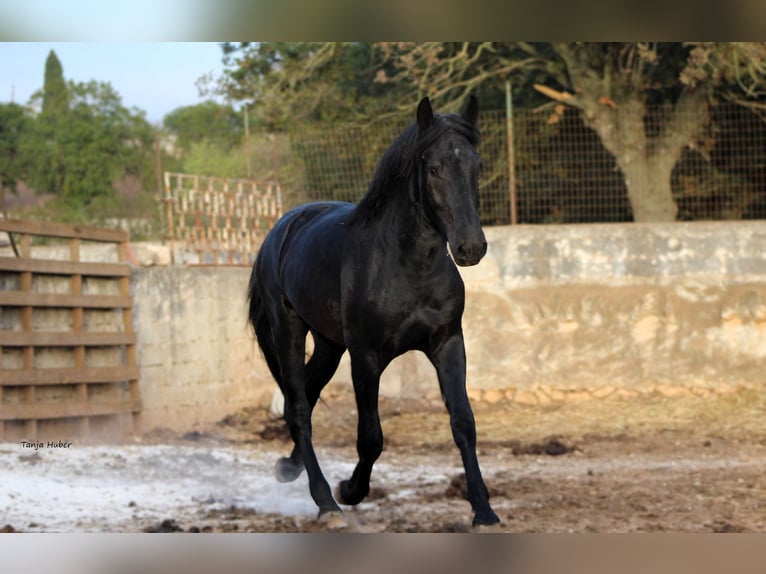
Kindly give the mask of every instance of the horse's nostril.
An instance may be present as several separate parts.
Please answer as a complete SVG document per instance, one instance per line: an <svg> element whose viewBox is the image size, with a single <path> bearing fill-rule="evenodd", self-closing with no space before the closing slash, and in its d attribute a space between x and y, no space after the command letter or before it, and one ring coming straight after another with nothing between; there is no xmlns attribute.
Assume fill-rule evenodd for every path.
<svg viewBox="0 0 766 574"><path fill-rule="evenodd" d="M465 263L472 264L477 262L486 254L487 248L487 244L485 240L480 242L465 242L459 245L456 251L456 260L460 263Z"/></svg>

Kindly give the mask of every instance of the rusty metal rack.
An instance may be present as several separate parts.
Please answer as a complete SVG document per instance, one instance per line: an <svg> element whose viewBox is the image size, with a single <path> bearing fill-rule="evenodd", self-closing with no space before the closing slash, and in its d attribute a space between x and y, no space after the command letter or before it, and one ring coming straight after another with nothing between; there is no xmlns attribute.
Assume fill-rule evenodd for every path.
<svg viewBox="0 0 766 574"><path fill-rule="evenodd" d="M282 213L282 196L279 184L239 179L230 179L164 172L164 197L163 216L166 238L170 246L172 264L191 254L196 260L191 263L203 265L250 265L266 233Z"/></svg>

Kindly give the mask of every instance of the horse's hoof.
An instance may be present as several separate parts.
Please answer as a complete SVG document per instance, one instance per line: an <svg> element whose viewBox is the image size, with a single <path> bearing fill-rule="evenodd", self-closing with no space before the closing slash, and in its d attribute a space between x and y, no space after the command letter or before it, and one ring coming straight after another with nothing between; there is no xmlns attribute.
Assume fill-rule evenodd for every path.
<svg viewBox="0 0 766 574"><path fill-rule="evenodd" d="M362 496L355 496L349 492L349 480L344 480L338 483L334 491L334 495L337 502L344 505L354 506L360 503L366 497L367 493L366 491Z"/></svg>
<svg viewBox="0 0 766 574"><path fill-rule="evenodd" d="M500 523L496 523L491 525L484 525L482 524L473 526L471 529L472 532L477 533L502 533L507 532Z"/></svg>
<svg viewBox="0 0 766 574"><path fill-rule="evenodd" d="M278 459L275 465L275 474L277 481L284 483L296 480L303 470L303 465L299 463L294 463L289 457L283 457Z"/></svg>
<svg viewBox="0 0 766 574"><path fill-rule="evenodd" d="M491 527L499 524L500 520L496 513L490 509L489 510L481 513L477 513L474 517L472 524L473 528L482 527Z"/></svg>
<svg viewBox="0 0 766 574"><path fill-rule="evenodd" d="M328 530L334 531L347 529L350 527L350 523L342 512L338 510L334 511L330 511L320 514L317 521Z"/></svg>
<svg viewBox="0 0 766 574"><path fill-rule="evenodd" d="M348 505L343 496L342 491L343 485L348 481L342 481L337 484L335 488L333 493L336 500L339 504Z"/></svg>

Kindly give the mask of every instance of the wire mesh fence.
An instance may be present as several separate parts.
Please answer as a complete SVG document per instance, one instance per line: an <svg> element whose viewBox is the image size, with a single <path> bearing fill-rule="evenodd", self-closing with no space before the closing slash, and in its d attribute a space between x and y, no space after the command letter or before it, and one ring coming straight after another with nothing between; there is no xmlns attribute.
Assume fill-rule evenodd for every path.
<svg viewBox="0 0 766 574"><path fill-rule="evenodd" d="M517 203L515 207L519 223L574 223L630 221L631 212L623 177L616 165L615 158L603 147L597 133L584 126L578 112L566 108L561 114L517 112L514 123L514 147L512 154ZM487 144L503 147L505 142L497 140Z"/></svg>
<svg viewBox="0 0 766 574"><path fill-rule="evenodd" d="M520 110L514 113L511 131L504 110L481 112L482 141L480 150L484 159L484 170L480 184L481 218L485 225L507 224L512 221L529 224L555 223L625 222L634 220L624 176L611 153L605 149L597 133L585 125L578 111L566 108L552 115L549 109L543 111ZM721 104L712 108L701 135L687 145L672 171L670 186L679 220L742 219L766 218L766 124L756 113L732 104ZM365 193L379 159L387 147L405 127L405 122L380 122L362 126L299 126L289 133L290 155L281 159L279 169L291 173L291 181L282 185L286 208L308 201L321 200L358 201ZM655 108L647 114L644 127L650 137L661 130L662 108ZM648 170L644 175L646 180L632 184L650 186L658 174Z"/></svg>
<svg viewBox="0 0 766 574"><path fill-rule="evenodd" d="M680 118L703 126L673 161L670 175L647 169L626 176L597 133L585 125L578 111L567 108L517 111L510 121L505 109L481 112L483 170L479 188L481 221L485 225L627 222L635 220L628 189L657 187L662 176L666 192L672 196L676 220L721 220L766 219L766 122L754 111L731 104L718 104L703 118ZM406 120L373 122L366 125L297 126L287 134L255 134L248 142L248 171L255 179L229 179L166 173L162 212L166 238L178 249L195 255L199 264L249 264L269 228L284 211L309 201L360 201L385 150L406 127ZM650 108L639 128L645 130L645 142L656 143L667 124L668 108Z"/></svg>
<svg viewBox="0 0 766 574"><path fill-rule="evenodd" d="M732 220L766 218L766 122L750 110L731 104L717 106L712 109L710 122L703 137L695 148L687 147L673 174L673 190L679 209L679 219L689 220L712 219Z"/></svg>

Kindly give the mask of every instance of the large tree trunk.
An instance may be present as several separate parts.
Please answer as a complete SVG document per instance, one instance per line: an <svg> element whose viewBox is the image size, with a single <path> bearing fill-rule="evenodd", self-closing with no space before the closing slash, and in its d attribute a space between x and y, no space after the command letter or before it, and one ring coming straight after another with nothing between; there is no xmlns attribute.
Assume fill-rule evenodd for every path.
<svg viewBox="0 0 766 574"><path fill-rule="evenodd" d="M649 157L641 156L628 163L617 158L617 162L624 176L629 200L632 210L634 222L666 222L675 220L677 212L677 206L672 195L671 184L671 176L675 163L655 155Z"/></svg>
<svg viewBox="0 0 766 574"><path fill-rule="evenodd" d="M671 189L671 174L685 147L692 143L707 120L708 103L704 93L683 93L658 127L653 128L657 135L647 136L646 107L641 94L637 94L618 103L614 107L601 105L585 111L585 120L599 135L604 145L613 155L624 176L629 200L635 222L658 222L675 221L677 208Z"/></svg>
<svg viewBox="0 0 766 574"><path fill-rule="evenodd" d="M587 125L596 131L605 147L614 157L624 176L634 221L675 221L677 207L673 198L671 186L672 172L685 147L694 141L707 120L708 104L707 93L701 88L695 90L683 89L673 106L668 108L656 125L647 130L646 95L632 80L631 74L617 73L607 66L600 74L590 64L588 51L564 44L555 44L554 47L565 62L574 93L564 93L545 88L537 87L541 92L563 103L579 108Z"/></svg>

